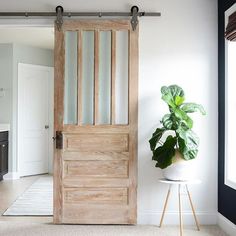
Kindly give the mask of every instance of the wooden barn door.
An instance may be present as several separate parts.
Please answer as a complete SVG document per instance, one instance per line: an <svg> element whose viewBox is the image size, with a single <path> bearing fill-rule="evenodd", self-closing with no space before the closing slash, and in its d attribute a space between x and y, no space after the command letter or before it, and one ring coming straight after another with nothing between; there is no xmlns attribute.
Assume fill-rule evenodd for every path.
<svg viewBox="0 0 236 236"><path fill-rule="evenodd" d="M137 216L137 133L138 105L138 29L133 31L129 20L73 20L64 22L60 32L55 26L55 131L54 166L54 223L85 224L135 224Z"/></svg>

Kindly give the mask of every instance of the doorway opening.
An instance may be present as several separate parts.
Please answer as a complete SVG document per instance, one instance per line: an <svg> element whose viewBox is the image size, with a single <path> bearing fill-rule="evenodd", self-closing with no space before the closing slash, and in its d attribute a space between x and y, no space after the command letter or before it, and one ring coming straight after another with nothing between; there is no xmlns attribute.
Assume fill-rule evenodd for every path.
<svg viewBox="0 0 236 236"><path fill-rule="evenodd" d="M51 26L35 27L37 26L17 26L3 27L0 25L0 68L1 72L0 81L0 107L1 111L0 120L0 133L8 134L8 150L4 158L7 159L7 164L5 174L0 182L0 217L9 216L52 216L53 212L53 188L52 184L53 164L53 127L54 73L54 28Z"/></svg>

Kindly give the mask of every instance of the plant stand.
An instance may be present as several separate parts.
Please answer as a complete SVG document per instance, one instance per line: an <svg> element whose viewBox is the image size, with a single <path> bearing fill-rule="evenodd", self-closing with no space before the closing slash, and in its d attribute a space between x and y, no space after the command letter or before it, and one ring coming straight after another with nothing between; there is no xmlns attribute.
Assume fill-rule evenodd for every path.
<svg viewBox="0 0 236 236"><path fill-rule="evenodd" d="M184 185L186 189L190 204L194 218L196 225L198 231L200 231L200 228L196 215L192 200L188 187L189 184L198 184L202 181L198 180L184 181L173 181L165 179L160 179L159 182L164 184L168 184L169 186L169 188L166 197L162 214L160 222L160 227L161 227L163 222L166 209L171 191L172 186L174 185L178 185L178 197L179 213L180 231L180 236L183 236L183 225L182 212L181 193L181 187Z"/></svg>

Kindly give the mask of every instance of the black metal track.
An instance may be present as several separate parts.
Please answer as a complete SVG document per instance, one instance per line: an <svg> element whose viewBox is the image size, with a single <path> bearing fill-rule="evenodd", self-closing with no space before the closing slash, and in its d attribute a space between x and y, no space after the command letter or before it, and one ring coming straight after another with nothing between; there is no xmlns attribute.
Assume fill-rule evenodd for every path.
<svg viewBox="0 0 236 236"><path fill-rule="evenodd" d="M63 17L108 17L128 17L132 16L132 13L130 12L64 12L62 13ZM0 17L56 17L58 13L54 12L0 12ZM161 13L159 12L138 12L138 16L140 17L145 16L157 17L161 16Z"/></svg>

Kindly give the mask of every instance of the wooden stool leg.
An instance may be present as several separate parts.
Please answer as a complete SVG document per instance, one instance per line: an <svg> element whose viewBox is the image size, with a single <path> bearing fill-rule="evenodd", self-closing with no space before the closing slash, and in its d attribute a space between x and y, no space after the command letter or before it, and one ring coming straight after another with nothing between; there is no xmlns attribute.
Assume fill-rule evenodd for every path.
<svg viewBox="0 0 236 236"><path fill-rule="evenodd" d="M181 184L178 185L178 190L179 204L179 213L180 227L180 236L183 236L183 224L182 213L181 198Z"/></svg>
<svg viewBox="0 0 236 236"><path fill-rule="evenodd" d="M171 185L169 185L169 187L166 198L164 205L164 208L162 214L160 223L159 227L163 226L162 225L165 213L168 201L171 190Z"/></svg>
<svg viewBox="0 0 236 236"><path fill-rule="evenodd" d="M188 189L188 187L186 184L186 188L187 192L191 207L195 221L197 228L198 231L200 231L200 227L197 219L195 211L191 197L190 193Z"/></svg>

